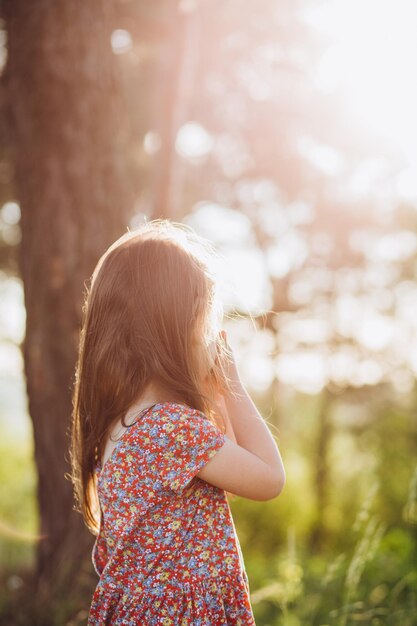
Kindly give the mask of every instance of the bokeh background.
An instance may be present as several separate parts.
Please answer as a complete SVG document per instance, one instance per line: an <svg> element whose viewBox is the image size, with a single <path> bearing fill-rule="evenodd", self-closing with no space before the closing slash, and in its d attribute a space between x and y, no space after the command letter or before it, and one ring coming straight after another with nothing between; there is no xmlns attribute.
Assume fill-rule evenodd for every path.
<svg viewBox="0 0 417 626"><path fill-rule="evenodd" d="M230 502L250 582L252 603L257 626L412 626L417 624L417 283L417 47L414 0L221 0L93 0L86 2L4 0L0 5L1 122L0 135L0 552L0 622L9 625L72 625L85 623L91 595L97 581L90 559L91 539L72 507L66 452L72 378L80 320L83 287L100 255L114 239L148 219L163 217L188 224L216 244L226 327L243 380L278 442L287 472L286 487L278 499L263 503L237 498Z"/></svg>

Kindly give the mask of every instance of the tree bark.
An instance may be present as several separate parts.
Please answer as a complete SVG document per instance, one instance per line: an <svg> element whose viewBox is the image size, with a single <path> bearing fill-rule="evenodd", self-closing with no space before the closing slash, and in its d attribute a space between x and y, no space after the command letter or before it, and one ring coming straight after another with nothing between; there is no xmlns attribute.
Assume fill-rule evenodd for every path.
<svg viewBox="0 0 417 626"><path fill-rule="evenodd" d="M4 113L7 117L15 168L15 185L21 209L22 237L19 262L24 288L26 312L26 335L22 346L30 416L33 423L34 453L38 476L38 494L41 538L37 547L35 579L38 591L48 593L59 584L65 585L78 574L82 563L92 572L91 551L94 538L83 523L81 515L74 511L72 486L66 475L70 470L68 447L70 430L71 398L81 319L84 284L90 277L95 264L108 245L126 230L133 208L133 186L129 176L126 145L129 134L128 119L118 81L116 62L111 48L112 4L109 0L60 0L48 1L5 0L2 7L8 38L8 56L1 87Z"/></svg>
<svg viewBox="0 0 417 626"><path fill-rule="evenodd" d="M152 182L152 217L164 217L179 221L190 207L183 207L184 167L183 160L177 157L176 148L176 140L179 129L188 120L193 100L193 93L199 62L201 19L201 8L197 6L186 12L180 12L179 3L172 3L169 7L171 27L165 41L160 43L158 72L159 76L158 101L154 114L154 127L160 139L160 146L155 163Z"/></svg>

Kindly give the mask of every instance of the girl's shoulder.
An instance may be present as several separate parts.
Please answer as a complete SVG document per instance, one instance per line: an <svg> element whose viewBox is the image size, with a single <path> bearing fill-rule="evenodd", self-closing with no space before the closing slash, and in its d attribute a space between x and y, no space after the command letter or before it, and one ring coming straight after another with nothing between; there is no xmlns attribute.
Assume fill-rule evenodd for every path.
<svg viewBox="0 0 417 626"><path fill-rule="evenodd" d="M218 429L207 416L204 412L185 404L177 402L170 401L156 404L147 416L147 425L153 426L152 433L157 434L158 431L169 432L182 431L180 432L193 431L203 431L211 428Z"/></svg>
<svg viewBox="0 0 417 626"><path fill-rule="evenodd" d="M198 416L204 419L207 419L204 413L190 406L183 403L171 401L167 401L154 404L149 413L150 417L159 417L163 418L168 416L173 420L181 422L186 420L190 416Z"/></svg>

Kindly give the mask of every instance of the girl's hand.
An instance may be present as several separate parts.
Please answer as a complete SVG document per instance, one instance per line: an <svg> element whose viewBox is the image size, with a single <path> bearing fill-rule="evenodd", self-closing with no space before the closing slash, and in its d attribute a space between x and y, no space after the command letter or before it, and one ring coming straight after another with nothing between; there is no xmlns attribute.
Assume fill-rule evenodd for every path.
<svg viewBox="0 0 417 626"><path fill-rule="evenodd" d="M227 341L227 336L226 331L222 330L218 336L215 344L217 353L215 359L216 361L222 360L222 366L227 376L233 385L240 380L233 352ZM215 399L215 404L217 408L217 411L223 418L225 426L225 435L235 443L237 443L237 439L229 416L225 397L222 392L218 392ZM228 353L227 357L222 350L217 347L220 342L224 344Z"/></svg>
<svg viewBox="0 0 417 626"><path fill-rule="evenodd" d="M224 394L223 396L220 392L216 397L215 405L217 410L216 412L222 416L224 421L225 429L224 433L230 439L234 442L237 443L236 435L235 435L232 423L229 416L225 399Z"/></svg>
<svg viewBox="0 0 417 626"><path fill-rule="evenodd" d="M218 341L222 342L225 346L228 354L226 355L222 354L219 350L216 359L222 359L222 366L226 373L227 377L231 380L232 384L241 382L234 354L232 349L227 340L227 334L225 330L221 330L218 337Z"/></svg>

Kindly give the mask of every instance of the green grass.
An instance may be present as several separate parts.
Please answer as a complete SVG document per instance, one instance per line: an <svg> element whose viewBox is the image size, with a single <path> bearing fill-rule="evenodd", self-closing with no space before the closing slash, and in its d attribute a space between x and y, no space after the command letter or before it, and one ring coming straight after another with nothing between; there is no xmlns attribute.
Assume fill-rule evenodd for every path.
<svg viewBox="0 0 417 626"><path fill-rule="evenodd" d="M297 538L296 527L289 527L286 550L279 546L275 553L255 551L248 542L242 545L251 585L251 599L257 626L352 626L356 625L377 626L417 626L417 537L415 497L416 468L411 477L408 497L399 513L398 523L389 527L375 510L378 503L376 485L372 486L367 497L356 511L354 523L344 529L343 548L340 552L324 549L318 553L311 553L302 535ZM247 503L243 501L232 506L238 517L244 516ZM259 534L263 534L262 520L257 529Z"/></svg>
<svg viewBox="0 0 417 626"><path fill-rule="evenodd" d="M4 432L1 438L0 447L0 549L2 570L17 571L21 568L26 568L31 566L33 562L36 543L36 536L38 521L38 516L36 502L36 480L32 441L25 439L21 439Z"/></svg>

